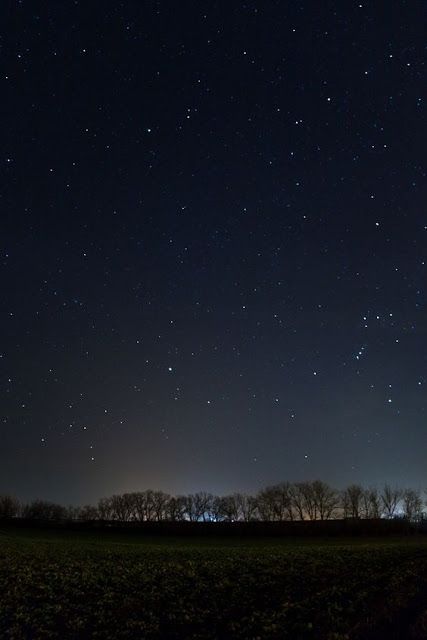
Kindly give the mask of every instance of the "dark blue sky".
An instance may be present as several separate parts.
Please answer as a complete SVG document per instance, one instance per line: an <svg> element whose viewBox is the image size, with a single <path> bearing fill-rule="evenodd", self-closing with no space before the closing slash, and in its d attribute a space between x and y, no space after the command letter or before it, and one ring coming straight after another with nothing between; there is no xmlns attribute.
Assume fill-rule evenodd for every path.
<svg viewBox="0 0 427 640"><path fill-rule="evenodd" d="M78 503L120 491L157 488L172 492L254 490L272 482L320 478L340 488L351 482L426 486L427 402L426 277L427 243L426 190L426 6L424 2L194 2L104 2L4 2L0 11L1 155L0 159L1 353L0 489L26 499L38 497Z"/></svg>

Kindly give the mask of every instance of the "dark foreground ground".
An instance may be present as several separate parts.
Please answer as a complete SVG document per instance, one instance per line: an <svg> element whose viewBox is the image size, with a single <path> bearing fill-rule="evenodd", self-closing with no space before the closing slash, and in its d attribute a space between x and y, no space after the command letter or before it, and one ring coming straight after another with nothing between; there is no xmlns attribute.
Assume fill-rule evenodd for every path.
<svg viewBox="0 0 427 640"><path fill-rule="evenodd" d="M380 538L244 538L153 537L124 532L51 530L5 527L0 530L0 638L17 640L60 639L208 639L292 639L335 640L386 639L427 640L427 536L412 536Z"/></svg>

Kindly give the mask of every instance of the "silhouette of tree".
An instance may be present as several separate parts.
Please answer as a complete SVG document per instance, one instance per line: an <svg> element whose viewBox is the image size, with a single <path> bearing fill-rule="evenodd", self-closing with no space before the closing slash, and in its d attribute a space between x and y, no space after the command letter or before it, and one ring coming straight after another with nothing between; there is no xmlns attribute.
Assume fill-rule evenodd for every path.
<svg viewBox="0 0 427 640"><path fill-rule="evenodd" d="M357 519L362 517L364 502L365 491L362 486L355 484L348 486L344 491L342 497L343 505L342 503L343 509L344 517L349 518L355 518Z"/></svg>
<svg viewBox="0 0 427 640"><path fill-rule="evenodd" d="M34 500L34 501L23 507L22 513L24 518L43 520L57 520L66 519L67 515L67 511L65 507L61 505L47 501L39 500Z"/></svg>
<svg viewBox="0 0 427 640"><path fill-rule="evenodd" d="M9 495L0 495L0 519L8 519L16 517L18 515L20 508L20 504L18 500L14 497Z"/></svg>
<svg viewBox="0 0 427 640"><path fill-rule="evenodd" d="M397 488L392 488L389 484L385 484L380 497L382 505L384 515L388 518L392 518L395 514L400 500L402 496L402 491Z"/></svg>
<svg viewBox="0 0 427 640"><path fill-rule="evenodd" d="M405 489L402 494L402 502L403 510L405 517L409 520L415 520L419 518L421 514L422 510L422 499L420 494L418 491L411 489Z"/></svg>

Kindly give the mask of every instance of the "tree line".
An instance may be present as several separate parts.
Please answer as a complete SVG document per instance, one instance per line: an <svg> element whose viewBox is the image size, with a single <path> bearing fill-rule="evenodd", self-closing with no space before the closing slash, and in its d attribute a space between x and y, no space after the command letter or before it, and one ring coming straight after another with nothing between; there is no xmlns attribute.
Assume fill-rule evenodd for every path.
<svg viewBox="0 0 427 640"><path fill-rule="evenodd" d="M162 491L149 490L117 494L99 500L97 505L66 506L43 500L37 500L27 503L22 503L11 495L0 495L0 519L21 518L39 520L62 520L138 522L180 521L199 522L269 521L278 522L300 520L322 520L347 518L366 519L403 517L412 521L420 519L423 515L426 503L420 491L412 489L402 489L385 484L380 490L374 487L366 488L358 484L352 484L340 492L323 481L317 480L308 482L284 482L264 488L256 494L236 493L220 496L205 492L174 496Z"/></svg>

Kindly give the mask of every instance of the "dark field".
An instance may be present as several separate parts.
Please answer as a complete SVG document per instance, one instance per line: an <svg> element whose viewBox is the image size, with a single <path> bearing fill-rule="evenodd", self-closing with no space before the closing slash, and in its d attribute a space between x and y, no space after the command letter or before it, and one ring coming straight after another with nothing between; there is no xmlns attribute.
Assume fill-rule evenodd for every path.
<svg viewBox="0 0 427 640"><path fill-rule="evenodd" d="M363 539L303 540L264 538L242 540L226 538L151 538L125 533L59 532L9 529L0 530L0 639L76 638L137 639L297 639L427 638L427 538L415 536L397 539Z"/></svg>

